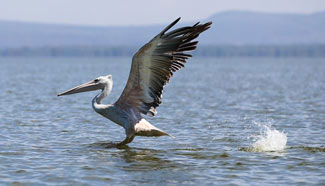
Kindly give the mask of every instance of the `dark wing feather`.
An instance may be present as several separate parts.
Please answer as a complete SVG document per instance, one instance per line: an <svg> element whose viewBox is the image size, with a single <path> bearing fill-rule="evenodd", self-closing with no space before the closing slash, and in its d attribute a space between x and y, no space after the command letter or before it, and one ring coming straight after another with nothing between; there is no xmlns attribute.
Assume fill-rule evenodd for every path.
<svg viewBox="0 0 325 186"><path fill-rule="evenodd" d="M115 104L125 110L131 109L153 117L156 113L156 109L161 102L163 89L166 84L168 83L174 72L182 68L186 62L186 60L192 55L183 52L191 51L195 49L199 41L191 41L198 37L200 33L210 28L211 22L203 24L198 23L192 26L182 27L169 32L166 32L177 23L181 19L178 18L168 26L148 43L141 48L133 57L130 75L126 86L121 96Z"/></svg>

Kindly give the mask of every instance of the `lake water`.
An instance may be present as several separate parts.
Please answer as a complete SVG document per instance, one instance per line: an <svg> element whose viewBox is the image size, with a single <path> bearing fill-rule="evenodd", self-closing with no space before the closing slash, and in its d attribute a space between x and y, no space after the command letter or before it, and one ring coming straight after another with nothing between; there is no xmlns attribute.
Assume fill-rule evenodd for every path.
<svg viewBox="0 0 325 186"><path fill-rule="evenodd" d="M97 93L91 92L61 97L55 96L60 92L103 75L112 74L114 82L113 92L104 102L112 103L119 97L126 83L130 67L130 58L0 58L0 65L0 184L19 185L195 185L290 185L325 185L325 59L228 58L192 58L184 69L174 75L170 83L165 89L163 103L158 109L158 116L148 119L151 123L174 136L156 138L136 137L134 141L125 148L107 148L107 144L123 140L125 136L124 129L92 111L91 100Z"/></svg>

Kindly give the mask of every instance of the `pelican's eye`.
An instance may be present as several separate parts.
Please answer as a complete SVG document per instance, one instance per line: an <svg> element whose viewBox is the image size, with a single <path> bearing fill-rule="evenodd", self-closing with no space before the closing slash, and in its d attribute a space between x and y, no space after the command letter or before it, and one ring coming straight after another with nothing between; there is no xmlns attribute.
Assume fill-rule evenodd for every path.
<svg viewBox="0 0 325 186"><path fill-rule="evenodd" d="M95 79L94 82L97 83L99 82L99 79Z"/></svg>

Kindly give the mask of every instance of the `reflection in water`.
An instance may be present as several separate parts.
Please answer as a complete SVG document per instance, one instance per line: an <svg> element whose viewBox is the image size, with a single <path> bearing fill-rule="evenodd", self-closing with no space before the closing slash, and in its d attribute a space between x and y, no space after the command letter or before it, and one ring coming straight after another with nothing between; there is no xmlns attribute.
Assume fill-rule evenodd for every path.
<svg viewBox="0 0 325 186"><path fill-rule="evenodd" d="M147 149L131 148L127 148L122 151L118 156L124 159L124 161L128 164L122 168L125 169L123 170L130 171L148 170L150 171L160 169L171 169L175 168L179 166L176 162L169 160L163 155L167 153L166 152L157 150Z"/></svg>
<svg viewBox="0 0 325 186"><path fill-rule="evenodd" d="M128 165L124 167L123 168L128 171L147 170L163 169L174 168L178 166L178 164L172 161L168 160L168 156L166 156L168 152L169 151L151 149L143 148L138 148L126 146L118 147L117 149L116 143L108 141L105 141L101 142L97 142L90 145L88 147L97 149L102 152L105 150L109 151L110 148L114 148L116 149L116 153L110 154L114 157L117 157L124 161Z"/></svg>
<svg viewBox="0 0 325 186"><path fill-rule="evenodd" d="M112 142L98 142L88 146L90 147L97 157L96 159L100 159L105 165L105 161L111 161L111 159L114 159L114 167L119 169L120 175L122 171L126 175L133 174L137 174L137 176L133 176L132 181L138 183L171 183L169 184L178 183L195 183L196 175L188 172L187 170L191 170L191 167L194 168L192 163L188 163L188 161L181 161L177 158L171 158L176 155L173 154L173 150L159 150L144 148L137 148L126 146L122 148L111 148ZM184 154L183 155L189 156L183 160L194 157L190 155Z"/></svg>

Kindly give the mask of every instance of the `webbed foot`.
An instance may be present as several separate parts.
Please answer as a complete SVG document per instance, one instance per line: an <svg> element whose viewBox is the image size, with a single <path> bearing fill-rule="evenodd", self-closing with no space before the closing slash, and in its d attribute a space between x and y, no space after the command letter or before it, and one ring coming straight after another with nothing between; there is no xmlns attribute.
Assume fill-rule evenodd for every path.
<svg viewBox="0 0 325 186"><path fill-rule="evenodd" d="M116 145L117 149L118 148L125 146L127 145L125 144L131 143L133 140L135 136L130 136L132 137L126 137L125 140L124 140Z"/></svg>

